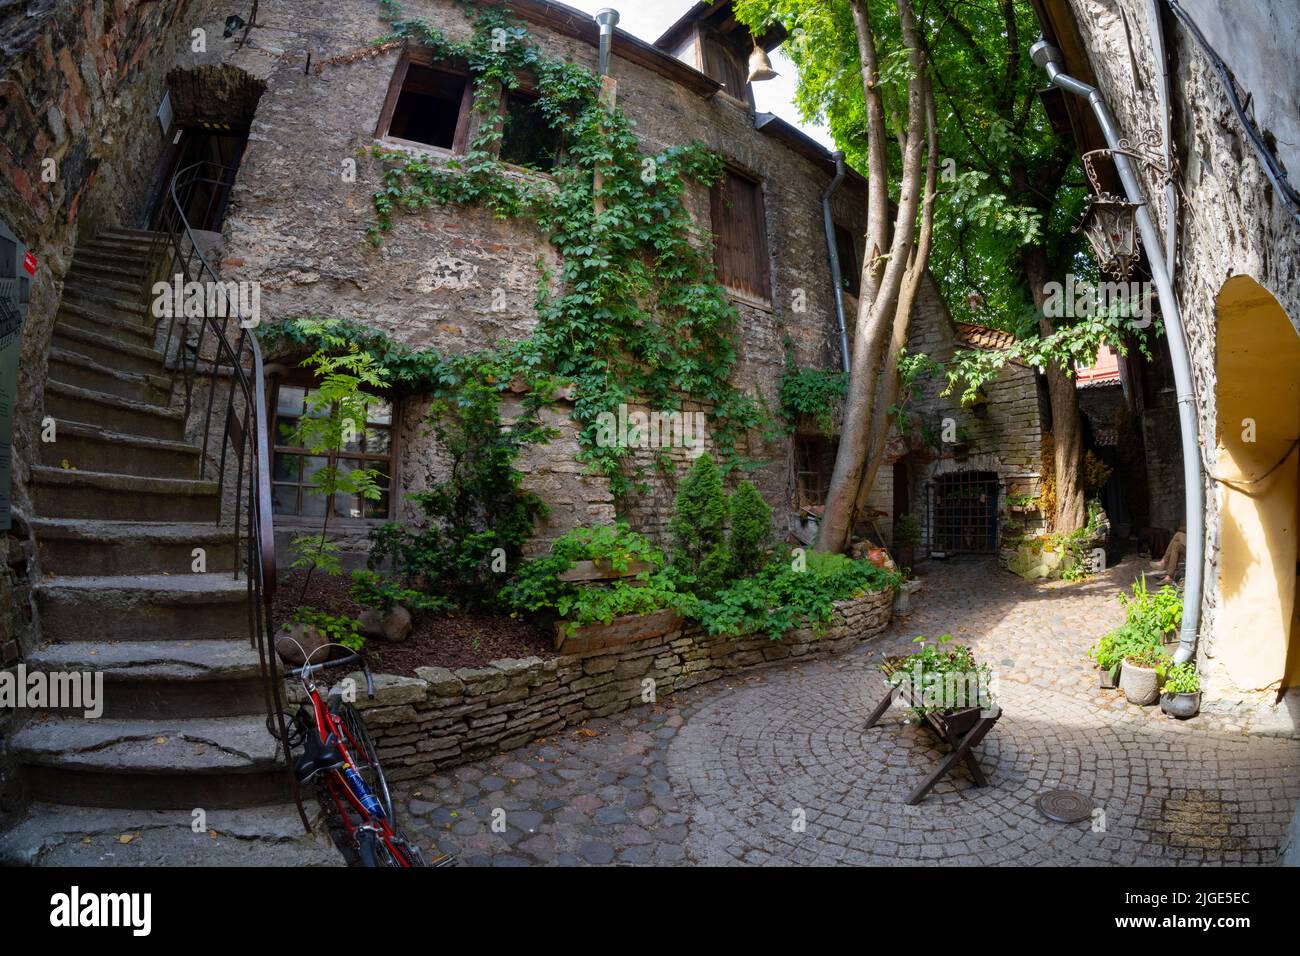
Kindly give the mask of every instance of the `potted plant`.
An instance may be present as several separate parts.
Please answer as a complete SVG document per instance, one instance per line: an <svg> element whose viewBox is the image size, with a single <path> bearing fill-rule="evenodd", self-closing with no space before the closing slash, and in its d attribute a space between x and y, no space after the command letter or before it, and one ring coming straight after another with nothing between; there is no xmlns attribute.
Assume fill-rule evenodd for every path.
<svg viewBox="0 0 1300 956"><path fill-rule="evenodd" d="M1088 651L1088 656L1097 667L1100 689L1115 689L1118 685L1118 680L1122 662L1122 651L1119 638L1121 632L1117 629L1102 636Z"/></svg>
<svg viewBox="0 0 1300 956"><path fill-rule="evenodd" d="M1201 692L1198 673L1194 661L1170 664L1166 669L1163 691L1160 698L1161 710L1169 716L1181 719L1186 719L1195 716L1199 711Z"/></svg>
<svg viewBox="0 0 1300 956"><path fill-rule="evenodd" d="M913 514L905 514L899 516L894 523L893 532L894 554L897 565L901 569L911 568L914 564L916 547L921 543L922 534L919 520Z"/></svg>
<svg viewBox="0 0 1300 956"><path fill-rule="evenodd" d="M1160 651L1154 648L1146 648L1139 650L1130 650L1125 653L1119 685L1129 703L1145 706L1156 702L1160 694L1160 678L1166 659Z"/></svg>

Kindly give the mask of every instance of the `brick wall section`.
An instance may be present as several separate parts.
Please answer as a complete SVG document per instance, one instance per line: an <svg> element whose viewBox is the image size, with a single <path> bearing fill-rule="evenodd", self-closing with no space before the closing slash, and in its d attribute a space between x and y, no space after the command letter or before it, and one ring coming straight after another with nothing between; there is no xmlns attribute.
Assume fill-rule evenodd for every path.
<svg viewBox="0 0 1300 956"><path fill-rule="evenodd" d="M793 631L776 641L763 634L739 637L709 636L693 625L647 641L545 660L537 658L497 660L482 668L419 668L417 678L376 675L376 699L358 698L390 781L411 778L511 749L594 717L607 716L642 704L646 678L652 679L658 700L680 690L775 662L818 657L840 652L881 634L890 620L892 592L884 591L837 603L833 619L821 634L809 629Z"/></svg>

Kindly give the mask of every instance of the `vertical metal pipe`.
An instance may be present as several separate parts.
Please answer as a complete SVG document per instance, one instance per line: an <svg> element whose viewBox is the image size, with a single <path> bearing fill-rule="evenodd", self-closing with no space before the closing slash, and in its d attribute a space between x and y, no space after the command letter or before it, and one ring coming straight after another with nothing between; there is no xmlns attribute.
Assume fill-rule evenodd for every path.
<svg viewBox="0 0 1300 956"><path fill-rule="evenodd" d="M833 155L836 171L832 180L822 195L822 205L823 223L831 271L834 301L840 341L842 368L847 375L850 370L850 364L843 296L842 270L835 238L834 226L831 208L831 198L845 177L844 152L836 151Z"/></svg>
<svg viewBox="0 0 1300 956"><path fill-rule="evenodd" d="M594 18L599 25L599 53L598 68L600 76L608 76L609 62L614 26L618 23L620 18L617 10L610 8L602 8L595 14Z"/></svg>
<svg viewBox="0 0 1300 956"><path fill-rule="evenodd" d="M1172 285L1168 263L1162 251L1161 237L1146 205L1141 185L1129 157L1115 152L1114 162L1128 201L1137 205L1136 220L1158 295L1172 362L1178 405L1185 489L1186 531L1186 575L1179 647L1173 656L1176 663L1195 658L1204 573L1205 503L1193 379L1185 329ZM1033 61L1044 70L1053 85L1088 100L1110 149L1119 149L1122 135L1099 90L1061 72L1059 67L1060 51L1041 39L1030 48Z"/></svg>

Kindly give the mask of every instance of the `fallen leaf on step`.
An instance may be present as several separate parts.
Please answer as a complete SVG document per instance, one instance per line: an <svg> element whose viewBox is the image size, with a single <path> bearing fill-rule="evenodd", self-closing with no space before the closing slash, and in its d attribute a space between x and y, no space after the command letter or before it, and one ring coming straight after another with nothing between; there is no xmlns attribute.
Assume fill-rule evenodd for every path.
<svg viewBox="0 0 1300 956"><path fill-rule="evenodd" d="M138 834L130 833L126 833L122 834L119 834L116 839L120 844L126 845L132 842Z"/></svg>
<svg viewBox="0 0 1300 956"><path fill-rule="evenodd" d="M164 745L169 741L165 736L160 736L154 739L157 745Z"/></svg>
<svg viewBox="0 0 1300 956"><path fill-rule="evenodd" d="M82 839L82 845L90 845L92 842L92 838L88 836Z"/></svg>
<svg viewBox="0 0 1300 956"><path fill-rule="evenodd" d="M70 461L65 458L60 460L60 467L65 470L68 470L72 468Z"/></svg>
<svg viewBox="0 0 1300 956"><path fill-rule="evenodd" d="M215 841L218 837L217 831L210 829L208 832L209 838Z"/></svg>

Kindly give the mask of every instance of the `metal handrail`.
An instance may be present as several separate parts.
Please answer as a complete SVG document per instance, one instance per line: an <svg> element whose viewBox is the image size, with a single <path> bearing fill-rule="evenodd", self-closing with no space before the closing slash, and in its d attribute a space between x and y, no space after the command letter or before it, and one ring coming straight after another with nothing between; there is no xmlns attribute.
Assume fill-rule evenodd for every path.
<svg viewBox="0 0 1300 956"><path fill-rule="evenodd" d="M205 219L214 202L225 202L235 170L205 160L179 170L171 181L168 198L151 249L151 268L145 278L145 299L153 303L156 282L181 283L182 296L198 282L204 305L194 317L185 307L160 316L155 333L168 366L183 376L186 435L201 435L200 478L218 481L218 525L227 517L226 488L228 475L233 491L235 554L244 541L244 570L248 588L250 645L257 648L268 719L277 721L280 741L287 740L277 659L269 637L276 576L267 415L263 357L251 324L226 309L211 310L221 279L202 250L186 211L200 187L208 190ZM283 747L286 770L304 827L311 828L304 810L288 747ZM199 378L207 379L207 399L195 403L195 388ZM232 320L238 325L238 335L232 337ZM224 410L217 393L225 391ZM237 559L234 575L237 579L241 569Z"/></svg>

